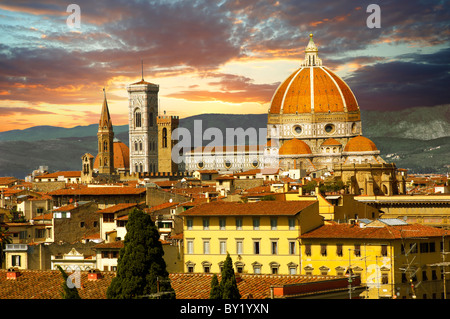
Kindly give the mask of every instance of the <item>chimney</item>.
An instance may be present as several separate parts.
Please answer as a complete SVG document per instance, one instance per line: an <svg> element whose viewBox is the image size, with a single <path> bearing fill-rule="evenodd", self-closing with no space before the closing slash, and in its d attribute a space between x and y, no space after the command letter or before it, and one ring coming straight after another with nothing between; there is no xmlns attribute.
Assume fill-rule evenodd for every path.
<svg viewBox="0 0 450 319"><path fill-rule="evenodd" d="M7 279L11 279L15 280L16 279L20 276L20 271L19 273L18 269L14 268L9 268L7 272Z"/></svg>
<svg viewBox="0 0 450 319"><path fill-rule="evenodd" d="M240 273L235 273L236 284L237 283L238 283L242 281L242 279Z"/></svg>
<svg viewBox="0 0 450 319"><path fill-rule="evenodd" d="M102 278L102 276L100 272L100 271L92 269L91 269L88 274L88 280L97 280Z"/></svg>

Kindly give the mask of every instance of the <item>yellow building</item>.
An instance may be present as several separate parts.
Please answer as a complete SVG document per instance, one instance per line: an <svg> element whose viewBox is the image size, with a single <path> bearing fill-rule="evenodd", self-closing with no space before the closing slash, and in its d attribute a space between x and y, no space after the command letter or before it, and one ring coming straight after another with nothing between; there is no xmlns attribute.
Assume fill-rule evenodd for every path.
<svg viewBox="0 0 450 319"><path fill-rule="evenodd" d="M301 274L322 275L346 275L350 267L352 273L361 277L361 282L369 287L368 291L363 293L363 297L370 298L397 298L440 299L444 298L443 270L439 265L443 260L442 249L449 250L449 238L445 236L445 230L417 224L408 224L399 220L387 219L382 219L366 224L327 224L304 234L300 236L300 262Z"/></svg>
<svg viewBox="0 0 450 319"><path fill-rule="evenodd" d="M381 212L381 218L398 218L406 221L409 223L417 223L430 226L449 228L450 226L450 194L431 194L429 195L405 195L383 196L356 196L355 200L359 202L375 208Z"/></svg>
<svg viewBox="0 0 450 319"><path fill-rule="evenodd" d="M314 195L303 195L301 186L298 192L285 192L285 201L306 201L317 200L319 204L319 213L325 220L342 221L348 221L354 219L359 219L363 218L368 219L375 219L379 218L379 210L375 207L368 205L363 202L355 200L355 196L351 194L343 194L323 195L319 192L319 188L317 186Z"/></svg>
<svg viewBox="0 0 450 319"><path fill-rule="evenodd" d="M234 262L235 270L240 273L273 274L296 274L300 273L299 247L297 238L302 234L323 224L323 220L319 213L318 201L264 201L248 203L216 201L199 205L179 214L184 219L184 252L185 272L219 272L228 252Z"/></svg>

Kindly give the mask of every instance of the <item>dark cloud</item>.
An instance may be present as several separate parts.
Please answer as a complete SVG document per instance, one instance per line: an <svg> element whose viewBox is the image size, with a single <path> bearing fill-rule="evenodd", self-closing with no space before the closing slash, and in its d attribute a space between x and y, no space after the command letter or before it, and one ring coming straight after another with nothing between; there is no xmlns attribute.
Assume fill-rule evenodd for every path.
<svg viewBox="0 0 450 319"><path fill-rule="evenodd" d="M415 54L402 55L403 59L407 57L410 61L395 61L383 63L377 63L373 65L363 67L354 72L346 81L353 90L362 109L393 110L403 109L411 107L424 106L431 106L450 103L450 66L447 61L450 61L450 49L445 49L436 53L423 55Z"/></svg>

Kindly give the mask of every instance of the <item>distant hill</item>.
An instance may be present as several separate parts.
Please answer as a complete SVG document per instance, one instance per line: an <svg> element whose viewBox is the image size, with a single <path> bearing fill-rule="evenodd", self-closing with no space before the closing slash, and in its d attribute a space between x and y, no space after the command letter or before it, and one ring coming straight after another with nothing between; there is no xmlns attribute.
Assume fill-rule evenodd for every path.
<svg viewBox="0 0 450 319"><path fill-rule="evenodd" d="M407 111L380 112L376 111L362 111L363 135L373 140L379 149L383 158L389 162L395 162L398 167L407 168L413 173L447 173L446 165L450 164L450 107L448 105L431 108L417 108ZM51 126L38 126L23 130L0 132L0 176L12 176L23 178L41 165L47 165L50 171L69 170L81 170L81 156L88 151L95 156L97 152L97 124L87 126L79 126L72 128L63 128ZM257 130L261 128L265 129L267 124L267 114L201 114L180 120L180 127L187 128L194 137L194 120L202 120L202 134L208 128L214 127L220 129L225 139L226 128L241 128L245 130L252 127ZM115 137L128 145L128 125L114 126ZM205 140L202 144L207 145L211 141ZM251 144L259 142L251 140ZM265 136L260 136L263 141Z"/></svg>

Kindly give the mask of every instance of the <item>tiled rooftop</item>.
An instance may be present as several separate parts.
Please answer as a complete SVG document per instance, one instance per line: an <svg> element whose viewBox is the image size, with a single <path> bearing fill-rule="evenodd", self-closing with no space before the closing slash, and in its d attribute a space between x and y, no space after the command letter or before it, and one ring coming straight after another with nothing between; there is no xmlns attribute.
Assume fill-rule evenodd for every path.
<svg viewBox="0 0 450 319"><path fill-rule="evenodd" d="M315 201L262 201L249 203L233 202L217 201L199 205L179 214L183 216L195 216L230 215L228 216L237 215L261 215L295 215L307 207L315 203Z"/></svg>

